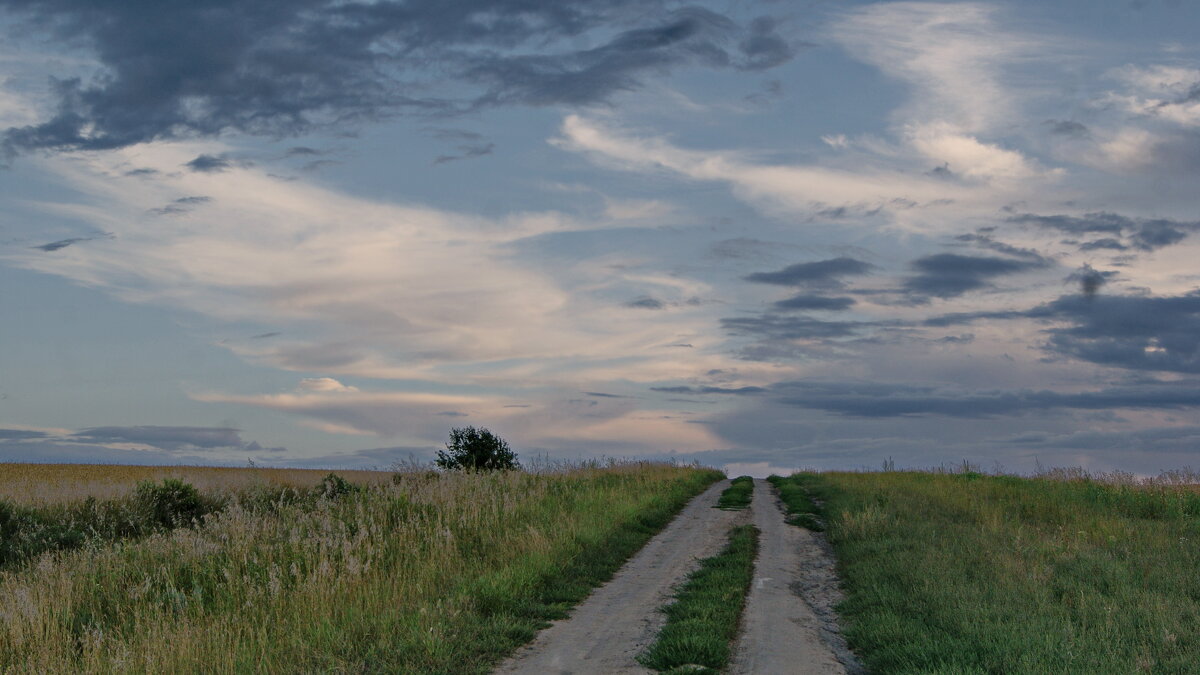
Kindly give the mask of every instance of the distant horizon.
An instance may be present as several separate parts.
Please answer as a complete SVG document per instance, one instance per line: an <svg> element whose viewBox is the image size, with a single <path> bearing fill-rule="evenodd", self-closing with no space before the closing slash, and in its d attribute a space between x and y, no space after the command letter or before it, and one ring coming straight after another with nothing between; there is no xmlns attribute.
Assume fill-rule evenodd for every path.
<svg viewBox="0 0 1200 675"><path fill-rule="evenodd" d="M1194 191L1200 166L1200 6L1156 0L1123 3L947 2L631 2L487 3L383 2L95 4L0 2L0 165L0 459L26 462L387 465L438 450L452 426L487 426L523 452L565 460L586 456L671 457L717 467L844 469L972 463L1029 472L1039 464L1151 475L1197 464L1200 451L1200 200Z"/></svg>

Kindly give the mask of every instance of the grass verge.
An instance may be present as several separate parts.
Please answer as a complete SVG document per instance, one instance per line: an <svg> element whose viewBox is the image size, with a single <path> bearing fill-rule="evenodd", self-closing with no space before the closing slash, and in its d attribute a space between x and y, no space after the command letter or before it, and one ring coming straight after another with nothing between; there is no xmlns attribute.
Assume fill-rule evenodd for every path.
<svg viewBox="0 0 1200 675"><path fill-rule="evenodd" d="M440 474L426 471L400 475L395 483L350 490L334 499L243 504L235 500L198 527L162 531L143 538L43 555L33 564L0 572L0 672L350 672L481 673L609 576L693 496L722 476L716 471L656 464L587 465L554 473Z"/></svg>
<svg viewBox="0 0 1200 675"><path fill-rule="evenodd" d="M753 525L733 527L729 535L729 543L718 555L703 560L676 595L676 601L664 608L667 622L652 645L638 659L643 665L661 672L676 673L717 673L728 664L732 642L737 636L740 618L753 576L753 569L758 547L758 530Z"/></svg>
<svg viewBox="0 0 1200 675"><path fill-rule="evenodd" d="M801 526L813 531L821 532L825 530L825 522L821 515L821 510L811 496L809 491L815 487L814 481L820 480L813 474L797 474L789 478L772 475L767 479L778 491L781 499L787 508L787 520L789 524Z"/></svg>
<svg viewBox="0 0 1200 675"><path fill-rule="evenodd" d="M1200 659L1200 574L1200 496L1193 486L1114 485L1084 478L1063 481L996 476L889 472L806 474L783 480L821 498L847 599L839 608L846 625L845 636L870 670L879 673L981 673L1028 672L1082 673L1195 672Z"/></svg>
<svg viewBox="0 0 1200 675"><path fill-rule="evenodd" d="M753 489L753 479L749 476L742 476L732 480L730 486L722 492L715 507L725 510L743 510L751 504Z"/></svg>

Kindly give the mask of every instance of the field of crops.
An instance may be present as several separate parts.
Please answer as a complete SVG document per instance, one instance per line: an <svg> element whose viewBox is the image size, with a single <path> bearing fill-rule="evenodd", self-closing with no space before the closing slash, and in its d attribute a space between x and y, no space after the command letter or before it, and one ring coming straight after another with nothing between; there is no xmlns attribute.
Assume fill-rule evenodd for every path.
<svg viewBox="0 0 1200 675"><path fill-rule="evenodd" d="M693 496L722 475L710 470L657 464L615 463L541 472L449 473L414 471L364 481L321 479L321 474L212 473L208 489L193 493L178 487L183 480L137 484L142 469L90 467L80 469L81 484L103 485L113 500L80 501L87 488L68 490L69 499L53 504L9 504L0 525L53 548L29 555L18 549L0 571L0 669L16 672L214 671L319 672L482 672L605 579ZM34 495L38 468L26 468L22 478L6 478ZM185 506L200 514L197 522L171 515ZM175 469L171 475L196 480L197 474Z"/></svg>

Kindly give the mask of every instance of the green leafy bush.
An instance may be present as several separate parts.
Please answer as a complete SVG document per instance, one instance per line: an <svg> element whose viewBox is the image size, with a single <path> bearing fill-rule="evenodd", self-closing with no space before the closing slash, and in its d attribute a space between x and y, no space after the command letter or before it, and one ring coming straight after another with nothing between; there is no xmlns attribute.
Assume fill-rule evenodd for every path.
<svg viewBox="0 0 1200 675"><path fill-rule="evenodd" d="M138 483L133 493L132 504L135 510L151 528L171 529L184 526L190 526L204 517L207 513L216 509L206 501L194 486L179 479L168 478L159 483L145 481Z"/></svg>
<svg viewBox="0 0 1200 675"><path fill-rule="evenodd" d="M317 488L317 493L319 497L333 500L362 490L361 486L355 485L335 473L331 473L322 479L321 483Z"/></svg>
<svg viewBox="0 0 1200 675"><path fill-rule="evenodd" d="M446 445L446 451L439 451L436 461L437 466L449 470L485 471L502 470L517 470L521 468L509 444L485 428L468 427L452 428L450 432L450 441Z"/></svg>

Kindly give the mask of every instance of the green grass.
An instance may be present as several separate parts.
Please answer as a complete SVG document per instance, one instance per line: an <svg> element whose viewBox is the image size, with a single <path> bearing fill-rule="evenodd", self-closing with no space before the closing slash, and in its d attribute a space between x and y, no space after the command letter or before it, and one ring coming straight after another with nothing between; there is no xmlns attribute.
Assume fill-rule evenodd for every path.
<svg viewBox="0 0 1200 675"><path fill-rule="evenodd" d="M753 479L749 476L742 476L732 480L730 486L722 492L715 507L725 510L743 510L751 504L753 489Z"/></svg>
<svg viewBox="0 0 1200 675"><path fill-rule="evenodd" d="M737 636L740 617L753 576L753 568L758 546L758 529L746 524L730 530L728 545L716 556L703 560L676 595L676 601L664 608L668 620L656 640L638 659L643 665L661 672L714 673L724 668L729 662L731 643ZM703 665L704 669L684 668Z"/></svg>
<svg viewBox="0 0 1200 675"><path fill-rule="evenodd" d="M814 474L798 474L786 479L778 476L771 476L767 479L778 491L781 499L787 507L788 516L786 522L819 532L825 530L825 523L820 514L820 509L810 496L810 489L817 478Z"/></svg>
<svg viewBox="0 0 1200 675"><path fill-rule="evenodd" d="M341 490L336 498L230 500L220 512L208 515L201 527L181 527L112 543L98 541L74 550L47 553L28 564L0 571L0 672L346 672L483 673L607 578L694 496L723 476L712 470L643 463L592 465L539 474L515 472L480 474L416 472L399 475L394 483Z"/></svg>
<svg viewBox="0 0 1200 675"><path fill-rule="evenodd" d="M1058 480L960 474L887 472L802 474L777 482L805 490L822 500L829 538L836 552L846 599L839 609L846 624L845 637L873 673L1200 673L1200 495L1190 486L1107 484L1091 479Z"/></svg>

